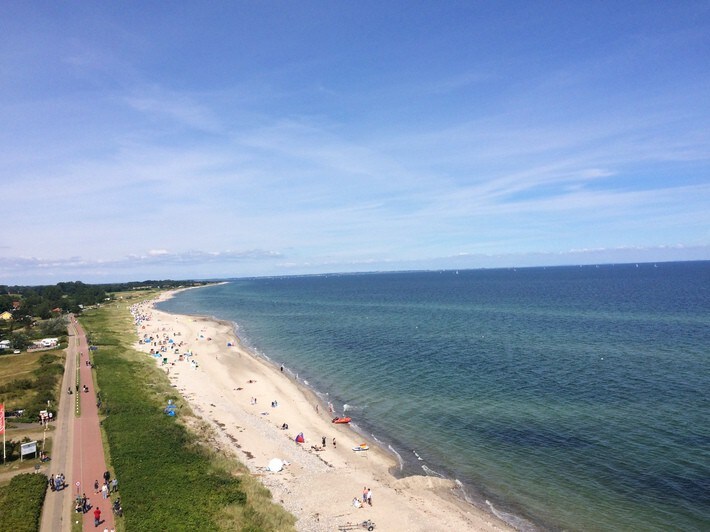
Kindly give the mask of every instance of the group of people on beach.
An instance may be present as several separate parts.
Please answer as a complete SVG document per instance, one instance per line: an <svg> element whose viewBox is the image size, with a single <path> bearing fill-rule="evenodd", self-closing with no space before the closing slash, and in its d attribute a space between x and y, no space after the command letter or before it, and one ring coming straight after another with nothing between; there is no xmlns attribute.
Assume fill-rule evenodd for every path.
<svg viewBox="0 0 710 532"><path fill-rule="evenodd" d="M359 497L354 497L353 502L353 506L357 508L363 508L366 504L372 507L372 490L364 486L362 495L362 499L357 498Z"/></svg>

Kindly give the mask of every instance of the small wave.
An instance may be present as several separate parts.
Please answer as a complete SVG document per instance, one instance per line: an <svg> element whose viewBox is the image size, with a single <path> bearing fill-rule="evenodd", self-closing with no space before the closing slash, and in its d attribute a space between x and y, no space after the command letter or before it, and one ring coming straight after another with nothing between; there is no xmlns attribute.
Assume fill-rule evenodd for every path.
<svg viewBox="0 0 710 532"><path fill-rule="evenodd" d="M417 450L412 450L413 454L416 456L419 461L423 461L423 460L420 456L416 451Z"/></svg>
<svg viewBox="0 0 710 532"><path fill-rule="evenodd" d="M443 475L433 470L427 466L425 465L421 465L422 469L423 469L427 476L435 476L443 479L447 478Z"/></svg>
<svg viewBox="0 0 710 532"><path fill-rule="evenodd" d="M485 500L486 503L494 515L520 532L538 532L538 530L533 523L523 518L510 513L504 512L495 508L489 500Z"/></svg>
<svg viewBox="0 0 710 532"><path fill-rule="evenodd" d="M459 492L461 493L461 497L468 503L474 506L475 506L475 501L468 494L463 484L460 480L456 479L455 478L455 483Z"/></svg>
<svg viewBox="0 0 710 532"><path fill-rule="evenodd" d="M374 441L381 446L385 445L384 444L384 442L376 437L375 435L371 433L371 436Z"/></svg>
<svg viewBox="0 0 710 532"><path fill-rule="evenodd" d="M325 402L327 398L328 394L314 389L313 391L318 398L322 401Z"/></svg>
<svg viewBox="0 0 710 532"><path fill-rule="evenodd" d="M402 471L404 466L404 462L401 455L390 445L388 445L388 449L397 457L400 471Z"/></svg>

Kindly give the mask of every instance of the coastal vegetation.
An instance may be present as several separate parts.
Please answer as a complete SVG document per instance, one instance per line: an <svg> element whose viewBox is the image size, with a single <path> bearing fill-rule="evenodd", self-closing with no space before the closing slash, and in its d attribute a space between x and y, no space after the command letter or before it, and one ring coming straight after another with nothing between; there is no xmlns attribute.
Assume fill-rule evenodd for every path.
<svg viewBox="0 0 710 532"><path fill-rule="evenodd" d="M0 354L25 349L31 345L32 341L45 337L61 337L67 334L65 313L79 314L85 309L95 306L112 299L112 293L153 288L167 289L180 287L199 286L207 283L195 281L184 281L163 280L92 285L79 282L60 282L55 285L39 286L12 286L0 285L0 341L5 340L9 341L4 350L0 344Z"/></svg>
<svg viewBox="0 0 710 532"><path fill-rule="evenodd" d="M31 422L36 421L41 410L46 410L55 414L55 407L58 403L61 379L64 369L64 354L60 351L46 351L33 353L14 354L0 357L0 403L4 403L6 412L15 414L11 416L17 421Z"/></svg>
<svg viewBox="0 0 710 532"><path fill-rule="evenodd" d="M272 502L270 493L245 467L218 447L207 424L192 415L188 406L171 386L165 374L156 367L152 359L132 348L136 338L127 305L155 293L121 293L121 304L110 304L83 313L81 322L97 348L93 355L101 404L102 425L108 447L107 454L116 477L120 479L121 495L124 516L118 526L130 530L214 530L279 531L293 530L295 519L280 506ZM169 400L178 406L178 417L168 417L163 411Z"/></svg>
<svg viewBox="0 0 710 532"><path fill-rule="evenodd" d="M43 474L33 474L25 473L13 477L8 485L0 487L0 532L34 532L39 530L39 521L49 479Z"/></svg>

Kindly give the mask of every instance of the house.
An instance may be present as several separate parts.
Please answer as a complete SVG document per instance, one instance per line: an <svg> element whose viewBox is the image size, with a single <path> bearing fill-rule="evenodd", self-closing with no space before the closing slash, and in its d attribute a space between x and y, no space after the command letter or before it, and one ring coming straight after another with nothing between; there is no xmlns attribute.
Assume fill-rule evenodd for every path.
<svg viewBox="0 0 710 532"><path fill-rule="evenodd" d="M7 321L11 320L13 316L11 312L6 311L1 313L0 315L0 319Z"/></svg>

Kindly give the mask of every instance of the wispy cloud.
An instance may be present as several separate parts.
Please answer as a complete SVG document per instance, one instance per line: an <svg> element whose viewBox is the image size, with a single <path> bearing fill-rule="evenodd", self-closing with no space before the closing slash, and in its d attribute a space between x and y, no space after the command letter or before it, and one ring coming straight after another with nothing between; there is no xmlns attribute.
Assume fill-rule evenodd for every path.
<svg viewBox="0 0 710 532"><path fill-rule="evenodd" d="M219 31L198 34L184 13L173 14L176 30L155 32L165 21L149 8L139 25L120 13L97 8L75 16L58 9L56 20L17 5L2 38L1 70L8 75L0 90L0 138L5 166L0 169L1 195L12 204L12 229L0 237L0 273L5 279L28 272L102 275L177 271L189 276L366 267L443 263L458 254L518 258L534 253L566 253L571 249L652 249L679 244L701 246L710 242L708 208L710 81L703 54L708 35L691 24L649 32L643 21L663 19L663 9L647 8L642 22L630 17L616 23L630 30L615 34L604 16L577 27L576 7L540 13L540 33L512 31L510 23L484 12L470 19L452 19L423 37L405 9L401 24L361 40L356 29L337 19L344 34L303 33L300 25L273 20L282 39L268 38L259 31L240 33L210 10L200 15ZM260 23L251 13L240 13L240 21ZM297 20L305 15L295 8L288 13Z"/></svg>

